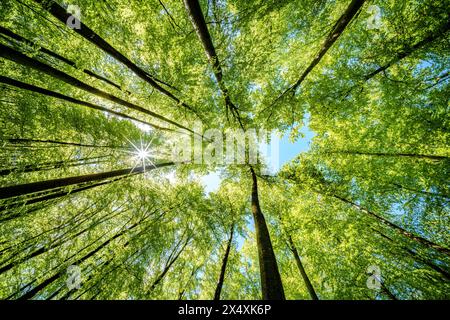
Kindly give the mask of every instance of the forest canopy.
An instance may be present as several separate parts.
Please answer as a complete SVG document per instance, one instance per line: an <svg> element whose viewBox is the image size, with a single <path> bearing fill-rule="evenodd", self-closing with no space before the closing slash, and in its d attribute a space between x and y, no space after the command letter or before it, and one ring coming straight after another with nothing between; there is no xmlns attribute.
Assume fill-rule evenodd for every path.
<svg viewBox="0 0 450 320"><path fill-rule="evenodd" d="M0 11L0 299L244 299L297 300L356 299L361 300L450 299L449 131L450 2L437 0L124 0L1 0ZM287 135L297 156L271 171L271 160L285 150L271 149L271 157L262 156L261 148ZM200 178L214 173L221 176L215 190L206 190ZM307 150L296 150L296 142L305 141L304 130L314 135ZM227 141L232 132L242 139Z"/></svg>

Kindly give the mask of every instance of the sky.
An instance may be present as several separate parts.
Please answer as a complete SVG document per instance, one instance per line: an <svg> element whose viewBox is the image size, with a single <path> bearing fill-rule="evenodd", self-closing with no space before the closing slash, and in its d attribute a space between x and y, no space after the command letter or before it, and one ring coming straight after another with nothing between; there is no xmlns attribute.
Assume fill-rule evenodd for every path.
<svg viewBox="0 0 450 320"><path fill-rule="evenodd" d="M304 135L304 137L300 137L294 142L289 141L289 133L284 134L284 136L280 139L279 144L279 162L280 168L286 163L295 158L300 153L308 151L310 146L311 140L314 136L314 132L311 131L308 127L308 116L305 119L305 126L300 130ZM205 192L207 193L214 192L219 187L221 179L219 172L215 171L201 177L200 176L200 181L205 187Z"/></svg>

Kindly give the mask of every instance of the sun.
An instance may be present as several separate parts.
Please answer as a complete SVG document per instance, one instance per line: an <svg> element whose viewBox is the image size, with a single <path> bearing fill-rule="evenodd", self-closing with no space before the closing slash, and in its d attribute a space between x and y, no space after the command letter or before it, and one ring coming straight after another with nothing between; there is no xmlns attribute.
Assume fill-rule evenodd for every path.
<svg viewBox="0 0 450 320"><path fill-rule="evenodd" d="M142 160L148 159L147 158L151 155L149 154L151 153L146 150L138 150L137 153L137 157Z"/></svg>
<svg viewBox="0 0 450 320"><path fill-rule="evenodd" d="M151 145L153 140L153 137L149 143L146 144L145 145L141 137L139 144L136 144L131 141L127 139L130 144L131 144L132 148L128 153L129 153L134 161L136 161L135 166L134 164L133 170L139 165L141 165L143 169L144 173L146 169L146 165L148 162L151 166L155 167L154 163L152 162L152 158L155 158L151 149Z"/></svg>

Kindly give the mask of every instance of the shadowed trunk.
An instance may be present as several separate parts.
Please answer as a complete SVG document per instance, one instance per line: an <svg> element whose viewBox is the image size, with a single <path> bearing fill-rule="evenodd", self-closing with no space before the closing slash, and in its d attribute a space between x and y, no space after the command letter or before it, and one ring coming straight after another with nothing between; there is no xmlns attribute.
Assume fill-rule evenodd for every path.
<svg viewBox="0 0 450 320"><path fill-rule="evenodd" d="M380 282L381 288L384 293L392 300L399 300L396 297L388 288L383 282Z"/></svg>
<svg viewBox="0 0 450 320"><path fill-rule="evenodd" d="M217 284L214 296L214 300L220 300L221 291L223 286L228 259L232 244L233 239L234 227L234 222L231 227L230 233L226 248L225 253L223 257L219 279Z"/></svg>
<svg viewBox="0 0 450 320"><path fill-rule="evenodd" d="M319 299L307 275L300 258L296 247L290 235L288 235L288 238L289 248L293 254L296 261L297 266L305 283L305 284L310 295L312 300L319 300Z"/></svg>
<svg viewBox="0 0 450 320"><path fill-rule="evenodd" d="M394 246L397 246L404 251L409 255L415 260L427 266L438 273L448 281L450 281L450 273L439 266L435 265L432 261L428 261L420 256L418 253L413 250L407 247L402 246L398 246L393 239L379 231L373 228L371 228L373 231L377 233L383 238L394 244Z"/></svg>
<svg viewBox="0 0 450 320"><path fill-rule="evenodd" d="M129 177L127 176L121 176L114 179L108 179L108 180L73 189L55 192L56 193L47 194L43 196L9 204L2 206L0 206L0 212L6 210L13 209L21 206L33 204L38 203L45 201L59 198L64 196L78 193L96 187L108 184ZM19 212L11 215L2 215L0 222L4 222L22 216L24 213L20 211ZM26 211L25 214L28 214L46 206L39 206ZM138 174L137 172L133 174Z"/></svg>
<svg viewBox="0 0 450 320"><path fill-rule="evenodd" d="M293 85L279 96L275 101L279 100L283 96L287 93L291 91L295 91L301 84L318 63L320 62L323 57L341 35L352 20L356 16L363 4L364 4L365 0L353 0L339 19L335 24L325 40L316 56L301 75L294 85Z"/></svg>
<svg viewBox="0 0 450 320"><path fill-rule="evenodd" d="M420 190L413 189L397 183L392 183L390 184L400 189L408 190L409 191L415 193L423 194L430 197L439 197L447 199L447 200L450 199L450 196L445 194L432 192Z"/></svg>
<svg viewBox="0 0 450 320"><path fill-rule="evenodd" d="M108 160L99 160L109 156L99 156L97 157L91 157L79 159L71 160L66 160L54 162L48 162L36 164L29 164L21 166L4 169L0 169L0 176L4 175L8 175L12 173L24 173L33 172L46 171L54 169L58 169L66 167L73 167L106 162Z"/></svg>
<svg viewBox="0 0 450 320"><path fill-rule="evenodd" d="M285 297L282 283L271 241L270 236L263 213L261 211L259 203L257 183L257 178L253 168L251 167L250 169L252 177L252 195L251 199L252 205L252 212L254 219L259 261L262 295L262 299L267 300L285 300Z"/></svg>
<svg viewBox="0 0 450 320"><path fill-rule="evenodd" d="M176 122L166 118L152 111L146 109L133 103L124 100L113 95L93 87L69 75L46 64L25 55L0 43L0 57L2 57L20 64L29 67L47 74L51 76L75 87L95 95L99 97L151 116L165 122L173 125L179 128L184 129L194 134L192 130Z"/></svg>
<svg viewBox="0 0 450 320"><path fill-rule="evenodd" d="M35 48L37 44L19 35L4 27L0 26L0 33L4 34L13 39L24 43L31 47ZM38 50L63 62L71 66L76 68L76 63L62 56L47 49L40 46ZM120 90L130 94L130 92L122 90L121 86L108 79L93 72L89 70L83 69L82 71L86 74L113 86Z"/></svg>
<svg viewBox="0 0 450 320"><path fill-rule="evenodd" d="M206 54L211 65L220 90L224 98L227 110L227 116L229 109L231 111L233 116L237 119L242 129L244 129L238 110L231 100L228 89L223 80L223 74L219 58L218 57L204 17L198 0L184 0L184 4L196 32L204 48Z"/></svg>
<svg viewBox="0 0 450 320"><path fill-rule="evenodd" d="M335 151L328 151L325 153L334 154L359 155L371 156L390 157L400 157L415 158L420 159L441 160L449 160L450 158L448 156L432 155L423 154L405 153L396 153L374 152L364 152L354 151L342 150L339 150Z"/></svg>
<svg viewBox="0 0 450 320"><path fill-rule="evenodd" d="M80 21L81 28L72 30L77 33L90 42L122 63L135 73L139 77L148 83L158 91L176 102L176 103L191 111L199 117L196 111L190 106L178 98L173 94L158 84L159 83L163 84L173 89L176 89L174 87L158 79L135 64L118 51L108 43L82 22ZM40 3L47 11L64 24L65 24L71 15L62 7L54 1L48 0L35 0L35 2Z"/></svg>
<svg viewBox="0 0 450 320"><path fill-rule="evenodd" d="M385 225L394 229L401 234L409 238L410 239L422 244L429 248L437 250L447 255L450 255L450 251L449 249L414 234L393 223L388 220L369 210L349 200L334 194L329 194L329 196L333 197L348 204L357 209L368 214L369 215L375 218L380 222Z"/></svg>
<svg viewBox="0 0 450 320"><path fill-rule="evenodd" d="M160 130L173 131L173 130L168 128L164 128L159 126L119 112L114 111L110 109L87 102L70 97L59 93L36 86L29 84L4 76L0 76L0 83L4 83L18 88L41 94L73 103L79 105L83 106L97 110L106 112L117 116L122 118L136 121L153 127Z"/></svg>
<svg viewBox="0 0 450 320"><path fill-rule="evenodd" d="M121 211L117 210L117 212L113 212L109 213L104 217L80 231L69 237L58 239L52 244L48 246L42 247L36 250L30 254L24 257L22 257L6 264L0 268L0 274L1 274L26 261L39 256L52 250L62 245L66 242L83 234L92 229L92 228L121 214L125 211L123 210ZM11 260L11 258L6 261L7 262ZM29 249L30 247L26 248Z"/></svg>
<svg viewBox="0 0 450 320"><path fill-rule="evenodd" d="M138 226L141 221L138 221L131 226L119 232L112 237L105 241L99 246L84 256L71 264L74 265L78 265L82 263L94 255L99 251L105 247L110 243L124 234L128 232ZM38 292L44 290L48 286L54 282L60 277L64 275L65 269L64 269L44 281L40 284L35 287L31 290L25 293L25 294L18 298L18 300L25 300L33 298Z"/></svg>
<svg viewBox="0 0 450 320"><path fill-rule="evenodd" d="M447 22L438 30L434 33L429 35L425 38L409 48L404 50L397 54L397 55L394 59L370 73L365 76L364 79L366 81L372 78L378 74L384 71L394 64L407 57L417 50L439 38L450 29L450 22Z"/></svg>
<svg viewBox="0 0 450 320"><path fill-rule="evenodd" d="M143 166L139 167L123 169L107 172L97 173L80 176L69 177L36 182L0 188L0 199L15 197L47 190L83 183L96 181L137 173L144 173L144 168ZM145 168L146 170L150 170L167 166L175 165L172 162L158 164Z"/></svg>
<svg viewBox="0 0 450 320"><path fill-rule="evenodd" d="M6 138L2 140L5 140L12 144L26 144L33 143L54 144L64 146L75 146L79 147L100 148L122 149L128 149L124 146L106 145L84 144L85 143L69 142L64 141L48 140L35 139L23 138Z"/></svg>
<svg viewBox="0 0 450 320"><path fill-rule="evenodd" d="M148 291L149 292L153 291L158 284L162 281L164 277L170 269L171 267L179 257L186 247L190 240L190 238L188 237L181 248L181 249L178 250L178 245L177 245L172 253L169 257L162 272L161 272L153 282ZM179 251L173 257L173 255L176 251L177 250Z"/></svg>

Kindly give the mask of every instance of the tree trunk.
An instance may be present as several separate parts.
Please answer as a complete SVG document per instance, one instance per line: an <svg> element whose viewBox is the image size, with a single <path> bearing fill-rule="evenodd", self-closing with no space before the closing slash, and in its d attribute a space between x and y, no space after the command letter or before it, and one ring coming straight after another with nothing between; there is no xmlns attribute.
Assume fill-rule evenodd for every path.
<svg viewBox="0 0 450 320"><path fill-rule="evenodd" d="M91 157L79 159L58 161L56 162L48 162L36 164L28 164L20 167L15 167L4 169L0 169L0 176L7 175L14 173L24 173L33 172L46 171L54 169L58 169L66 167L73 167L86 165L99 163L103 163L107 160L98 160L109 156L99 156L97 157Z"/></svg>
<svg viewBox="0 0 450 320"><path fill-rule="evenodd" d="M223 80L223 74L220 62L218 57L209 32L198 0L184 0L185 7L188 13L195 30L204 48L206 54L211 65L219 87L224 98L228 115L228 110L231 110L232 114L238 121L242 129L244 129L237 107L232 102L227 88Z"/></svg>
<svg viewBox="0 0 450 320"><path fill-rule="evenodd" d="M382 292L383 292L392 300L398 300L394 294L390 291L384 283L385 282L380 282L381 288L382 288Z"/></svg>
<svg viewBox="0 0 450 320"><path fill-rule="evenodd" d="M339 19L335 24L332 30L328 35L321 48L312 61L309 65L301 75L294 85L280 95L276 100L278 100L289 91L295 91L319 62L340 36L352 20L355 17L362 6L366 0L353 0Z"/></svg>
<svg viewBox="0 0 450 320"><path fill-rule="evenodd" d="M93 44L126 66L131 70L139 77L160 92L173 100L178 104L191 111L198 116L197 112L190 106L178 98L170 92L158 84L159 83L163 84L171 88L175 89L174 87L158 79L142 69L135 64L118 51L82 22L80 21L81 29L71 29ZM66 10L54 1L44 0L34 0L43 5L44 8L65 25L67 20L71 15Z"/></svg>
<svg viewBox="0 0 450 320"><path fill-rule="evenodd" d="M450 158L448 156L432 155L423 154L405 153L396 153L374 152L363 152L355 151L340 150L336 151L328 151L325 153L334 154L359 155L371 156L392 157L405 157L422 159L439 160L449 160Z"/></svg>
<svg viewBox="0 0 450 320"><path fill-rule="evenodd" d="M31 47L35 48L37 44L19 35L4 27L0 26L0 33L8 36L13 39L26 44ZM61 61L71 66L76 68L76 63L66 58L47 49L43 47L39 47L39 51L40 51ZM93 72L89 70L83 69L82 71L86 74L113 86L120 90L130 94L130 92L124 90L117 84L112 81Z"/></svg>
<svg viewBox="0 0 450 320"><path fill-rule="evenodd" d="M29 57L7 46L0 44L0 56L7 59L42 72L80 89L95 95L99 97L121 105L140 112L149 115L162 121L173 125L177 127L188 131L194 133L192 130L178 123L135 104L124 100L113 95L93 87L61 71L39 61Z"/></svg>
<svg viewBox="0 0 450 320"><path fill-rule="evenodd" d="M73 103L79 105L116 115L117 116L122 118L136 121L153 127L160 130L173 131L173 130L168 128L164 128L159 126L119 112L114 111L110 109L88 102L83 101L52 91L36 86L29 84L4 76L0 76L0 83L4 83L22 89L52 97Z"/></svg>
<svg viewBox="0 0 450 320"><path fill-rule="evenodd" d="M280 274L278 268L276 259L271 242L270 236L263 213L261 211L259 203L257 183L257 178L253 168L250 167L252 178L252 212L254 220L257 242L259 261L262 295L262 299L267 300L285 300L284 292Z"/></svg>
<svg viewBox="0 0 450 320"><path fill-rule="evenodd" d="M431 192L413 189L397 183L391 183L391 185L393 185L398 188L401 189L407 190L414 193L423 194L430 197L439 197L447 199L447 200L450 199L450 196L440 193Z"/></svg>
<svg viewBox="0 0 450 320"><path fill-rule="evenodd" d="M317 296L313 286L312 285L307 275L300 258L296 247L290 235L288 235L288 239L289 247L294 256L298 268L304 281L312 300L319 300L318 296Z"/></svg>
<svg viewBox="0 0 450 320"><path fill-rule="evenodd" d="M25 200L21 202L17 202L12 204L7 204L3 206L0 206L0 212L6 210L13 209L24 205L28 205L59 198L70 194L74 194L96 187L108 184L125 178L128 176L121 176L114 179L109 179L109 180L74 189L62 191L39 197ZM11 220L20 216L22 212L11 215L4 215L0 220L0 224L6 221ZM44 207L40 206L42 207L34 208L25 212L27 214L40 209Z"/></svg>
<svg viewBox="0 0 450 320"><path fill-rule="evenodd" d="M174 263L179 257L189 242L190 238L188 237L180 250L178 250L177 254L173 257L169 257L169 260L167 261L165 266L163 270L153 282L148 291L149 292L153 291L158 284L162 281L164 277L170 269L171 267ZM175 250L179 249L178 248L176 245Z"/></svg>
<svg viewBox="0 0 450 320"><path fill-rule="evenodd" d="M3 140L5 140L12 144L24 144L35 143L54 144L64 146L75 146L79 147L100 148L122 149L126 149L127 148L122 146L108 145L104 145L86 144L82 143L70 142L51 140L32 139L24 138L7 138Z"/></svg>
<svg viewBox="0 0 450 320"><path fill-rule="evenodd" d="M137 227L141 221L138 221L128 228L126 228L121 231L117 233L112 237L105 241L99 246L94 249L84 256L76 260L72 265L77 265L82 263L94 255L99 251L105 247L110 243L124 234ZM38 292L44 289L51 284L57 280L58 278L64 274L64 270L61 270L51 277L47 279L40 284L35 287L31 290L27 292L18 299L20 300L24 300L33 298Z"/></svg>
<svg viewBox="0 0 450 320"><path fill-rule="evenodd" d="M217 284L214 296L214 300L220 300L221 291L223 286L228 259L232 244L233 239L234 227L234 222L231 227L230 233L226 248L225 253L223 257L219 279Z"/></svg>
<svg viewBox="0 0 450 320"><path fill-rule="evenodd" d="M331 196L342 201L375 218L383 224L394 229L401 234L409 238L410 239L420 243L425 246L439 251L447 255L450 255L450 250L440 245L434 243L426 239L416 235L408 231L397 225L369 210L349 200L334 194L331 194Z"/></svg>
<svg viewBox="0 0 450 320"><path fill-rule="evenodd" d="M36 182L0 188L0 199L10 198L52 189L83 183L96 181L137 173L144 173L144 166L139 167L123 169L107 172L97 173L80 176L69 177ZM173 161L154 165L146 168L148 170L174 165Z"/></svg>
<svg viewBox="0 0 450 320"><path fill-rule="evenodd" d="M400 52L394 59L365 76L364 79L366 81L372 78L378 74L384 71L394 64L407 57L415 51L432 42L443 35L443 34L449 30L450 26L450 22L447 21L438 31L434 33L427 36L427 37L415 44L411 47Z"/></svg>
<svg viewBox="0 0 450 320"><path fill-rule="evenodd" d="M409 248L402 246L398 246L398 247L404 251L409 255L415 260L427 266L438 273L448 281L450 281L450 273L443 269L439 266L435 265L432 261L428 261L420 256L416 252ZM380 236L394 244L394 246L397 246L394 240L381 232L373 228L371 228L374 232L378 233Z"/></svg>
<svg viewBox="0 0 450 320"><path fill-rule="evenodd" d="M121 211L108 213L106 217L104 217L98 221L81 230L77 232L69 238L67 237L62 239L55 239L60 240L52 243L51 245L42 247L28 255L19 259L17 259L5 265L0 268L0 274L6 272L12 268L24 262L41 255L42 254L54 249L60 246L71 239L75 238L83 234L94 227L111 219L115 217L124 212L124 210Z"/></svg>

